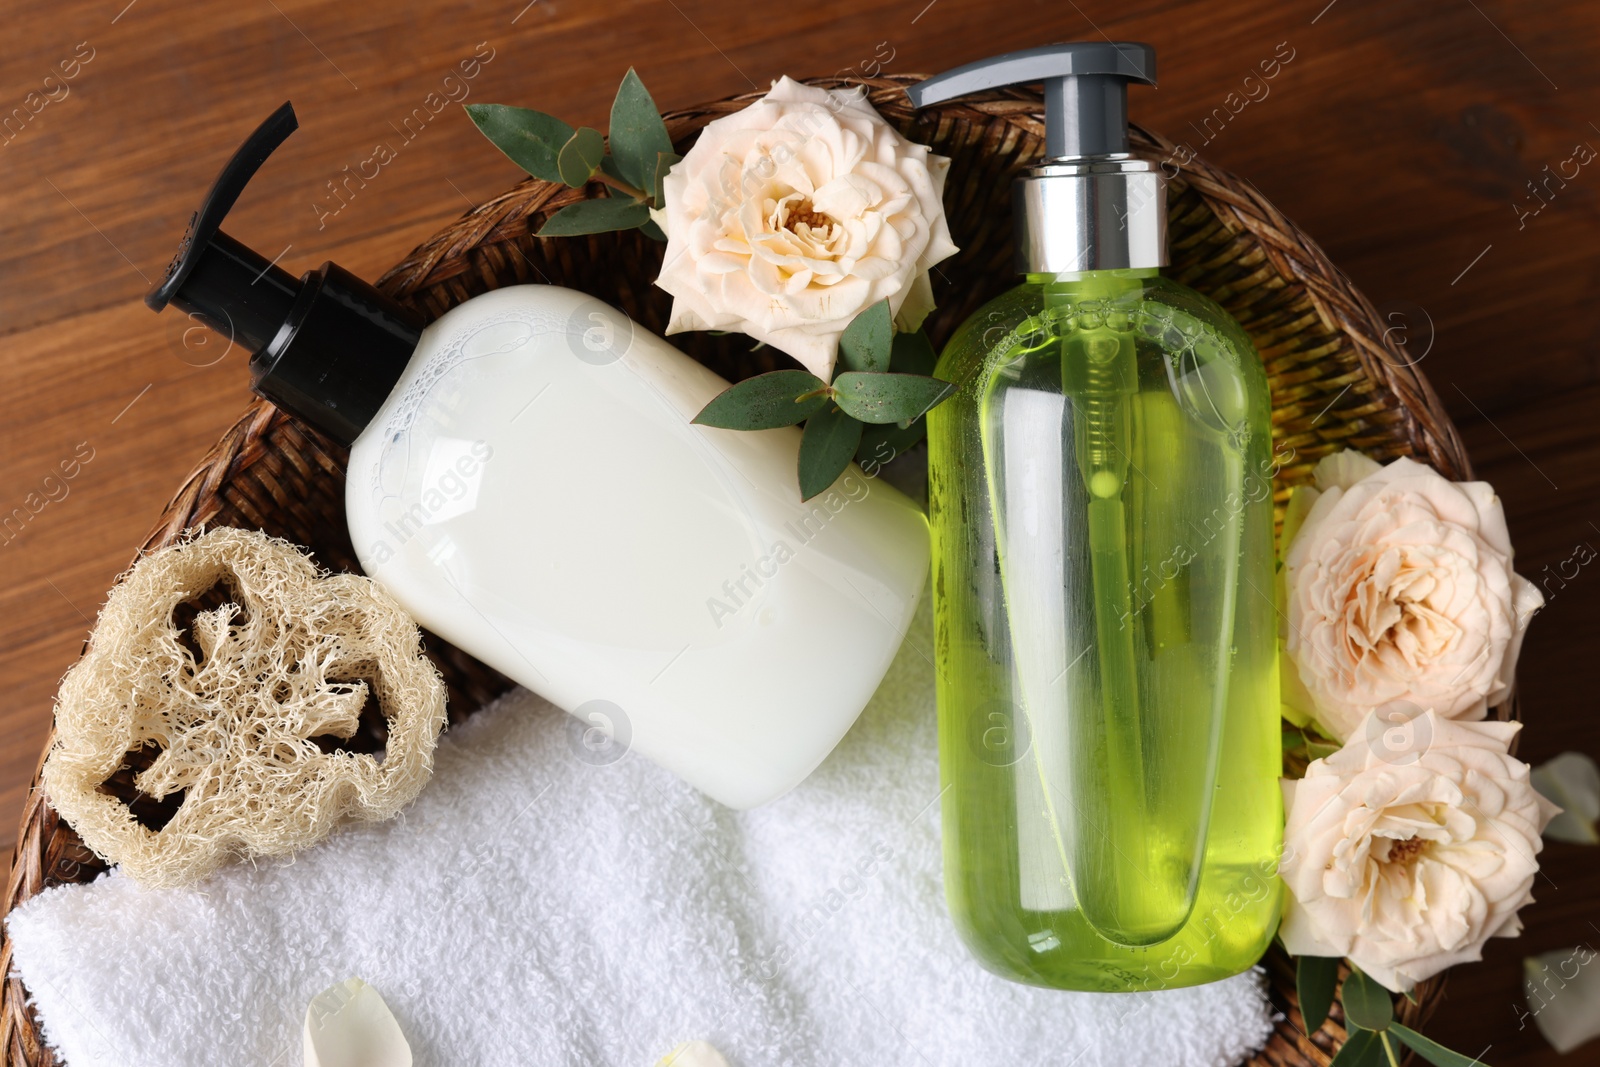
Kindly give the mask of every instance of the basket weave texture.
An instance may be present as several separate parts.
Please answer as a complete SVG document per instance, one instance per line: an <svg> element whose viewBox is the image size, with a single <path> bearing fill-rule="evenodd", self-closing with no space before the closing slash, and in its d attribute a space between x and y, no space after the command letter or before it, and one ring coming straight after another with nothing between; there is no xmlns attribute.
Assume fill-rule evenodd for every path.
<svg viewBox="0 0 1600 1067"><path fill-rule="evenodd" d="M1348 446L1382 461L1403 455L1425 460L1447 477L1466 480L1472 472L1460 438L1433 389L1392 340L1376 310L1315 244L1246 181L1194 159L1169 184L1171 275L1218 301L1246 328L1266 363L1272 391L1274 445L1295 457L1279 471L1274 491L1280 511L1291 486L1306 481L1318 458ZM635 231L542 241L532 236L551 213L601 189L576 190L531 179L469 212L413 251L378 283L380 288L431 319L472 296L506 285L546 281L580 290L618 306L646 329L665 331L671 299L654 285L663 247ZM937 346L980 305L1016 283L1011 264L1011 178L1043 155L1041 96L1027 89L998 91L916 111L901 90L918 75L864 80L813 79L827 89L866 85L872 105L907 136L952 159L945 197L951 232L962 252L936 269L934 287L941 304L926 325ZM164 547L187 528L213 524L257 528L305 546L329 569L358 569L343 515L345 450L258 399L194 469L168 506L141 551ZM25 806L4 905L7 911L51 885L89 881L106 869L50 807L36 777ZM1249 1063L1277 1067L1325 1067L1346 1037L1338 1005L1321 1030L1307 1037L1295 995L1293 965L1275 946L1264 961L1278 1021L1268 1044ZM11 944L0 935L0 1045L12 1067L45 1067L59 1062L44 1045L22 981L11 972ZM510 687L509 680L429 634L427 645L447 680L451 719L461 719ZM733 381L792 362L772 349L752 350L748 338L691 333L675 339L685 351ZM743 108L758 95L751 93L666 115L669 131L682 152L708 121ZM1399 1004L1400 1020L1420 1027L1439 999L1442 975ZM1135 128L1133 152L1154 161L1182 159L1172 142ZM131 768L119 785L131 793Z"/></svg>

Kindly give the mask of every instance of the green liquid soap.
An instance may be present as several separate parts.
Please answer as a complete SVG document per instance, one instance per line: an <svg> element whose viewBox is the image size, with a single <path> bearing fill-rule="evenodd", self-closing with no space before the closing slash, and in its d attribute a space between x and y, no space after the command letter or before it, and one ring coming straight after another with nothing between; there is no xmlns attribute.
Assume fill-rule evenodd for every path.
<svg viewBox="0 0 1600 1067"><path fill-rule="evenodd" d="M1276 929L1281 896L1276 871L1282 834L1269 399L1264 369L1249 339L1217 305L1149 268L1035 275L970 318L945 350L935 374L960 386L957 395L928 415L946 894L965 944L986 967L1008 978L1056 988L1125 991L1193 985L1239 973L1258 960Z"/></svg>

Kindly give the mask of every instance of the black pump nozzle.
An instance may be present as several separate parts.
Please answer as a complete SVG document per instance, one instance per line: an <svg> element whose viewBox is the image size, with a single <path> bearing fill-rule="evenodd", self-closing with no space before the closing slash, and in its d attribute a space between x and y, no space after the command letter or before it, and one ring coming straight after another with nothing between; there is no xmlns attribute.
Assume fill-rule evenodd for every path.
<svg viewBox="0 0 1600 1067"><path fill-rule="evenodd" d="M194 216L162 283L145 296L145 304L158 313L175 300L179 307L255 351L265 347L287 315L298 287L291 275L220 231L220 225L253 175L277 147L298 127L292 105L286 101L251 134L220 172L199 211Z"/></svg>
<svg viewBox="0 0 1600 1067"><path fill-rule="evenodd" d="M971 63L906 88L913 105L919 107L990 89L1043 82L1046 111L1046 156L1051 159L1070 159L1126 153L1128 149L1127 128L1127 84L1133 82L1155 86L1155 50L1149 45L1136 42L1073 42L1014 52Z"/></svg>
<svg viewBox="0 0 1600 1067"><path fill-rule="evenodd" d="M278 406L343 443L350 444L381 407L416 347L421 327L413 315L343 268L329 262L297 279L270 260L223 232L219 226L255 172L298 125L292 106L286 101L241 144L219 175L191 222L163 281L145 297L146 305L159 312L170 304L251 351L252 389Z"/></svg>

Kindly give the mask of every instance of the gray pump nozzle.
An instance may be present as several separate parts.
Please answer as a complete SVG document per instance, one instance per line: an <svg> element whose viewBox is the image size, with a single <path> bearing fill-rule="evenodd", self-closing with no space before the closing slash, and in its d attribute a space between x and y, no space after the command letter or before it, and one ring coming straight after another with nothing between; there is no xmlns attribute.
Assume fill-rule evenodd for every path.
<svg viewBox="0 0 1600 1067"><path fill-rule="evenodd" d="M974 62L906 88L912 104L919 107L982 91L1043 82L1046 136L1045 162L1022 175L1017 181L1017 264L1026 273L1158 267L1166 264L1164 187L1158 172L1146 162L1128 158L1127 87L1130 82L1155 86L1156 58L1152 45L1134 42L1073 42L1014 52Z"/></svg>
<svg viewBox="0 0 1600 1067"><path fill-rule="evenodd" d="M1135 42L1079 42L1052 45L1010 53L971 63L907 88L912 104L919 107L990 89L1043 82L1046 111L1046 156L1053 159L1119 154L1127 152L1127 86L1130 81L1152 86L1156 85L1156 58L1153 46Z"/></svg>

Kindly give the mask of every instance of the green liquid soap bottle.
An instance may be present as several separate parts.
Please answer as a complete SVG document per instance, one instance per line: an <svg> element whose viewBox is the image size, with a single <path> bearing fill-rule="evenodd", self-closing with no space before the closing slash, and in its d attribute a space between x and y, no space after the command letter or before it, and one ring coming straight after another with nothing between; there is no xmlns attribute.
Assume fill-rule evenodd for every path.
<svg viewBox="0 0 1600 1067"><path fill-rule="evenodd" d="M917 106L1012 84L1045 83L1047 160L1021 174L1014 187L1019 285L989 303L958 329L935 371L960 391L928 416L945 869L947 902L963 939L983 965L1010 979L1062 989L1132 991L1199 984L1237 974L1257 962L1277 928L1282 820L1271 481L1270 404L1264 368L1249 338L1216 303L1159 274L1167 263L1165 189L1157 168L1128 154L1126 83L1154 84L1155 51L1142 43L1073 43L1008 54L937 76L907 90Z"/></svg>

